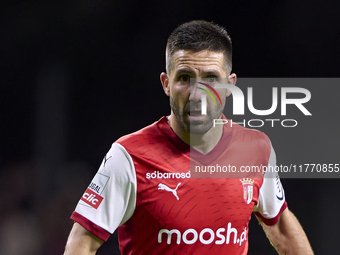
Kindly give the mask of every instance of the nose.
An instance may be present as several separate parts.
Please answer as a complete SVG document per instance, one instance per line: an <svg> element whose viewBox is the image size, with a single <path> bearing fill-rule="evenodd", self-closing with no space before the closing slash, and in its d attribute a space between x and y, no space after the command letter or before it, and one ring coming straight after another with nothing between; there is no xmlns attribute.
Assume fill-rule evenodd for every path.
<svg viewBox="0 0 340 255"><path fill-rule="evenodd" d="M202 90L198 88L200 84L196 81L194 83L190 85L190 92L189 101L196 102L200 102L201 100L202 94Z"/></svg>

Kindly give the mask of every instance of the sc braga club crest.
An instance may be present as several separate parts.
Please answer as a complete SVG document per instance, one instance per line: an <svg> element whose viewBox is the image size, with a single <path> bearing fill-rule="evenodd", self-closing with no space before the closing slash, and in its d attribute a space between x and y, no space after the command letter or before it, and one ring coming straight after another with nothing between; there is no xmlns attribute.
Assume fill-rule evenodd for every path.
<svg viewBox="0 0 340 255"><path fill-rule="evenodd" d="M252 201L253 195L253 182L255 181L250 178L244 178L240 180L243 186L243 198L246 204L248 204Z"/></svg>

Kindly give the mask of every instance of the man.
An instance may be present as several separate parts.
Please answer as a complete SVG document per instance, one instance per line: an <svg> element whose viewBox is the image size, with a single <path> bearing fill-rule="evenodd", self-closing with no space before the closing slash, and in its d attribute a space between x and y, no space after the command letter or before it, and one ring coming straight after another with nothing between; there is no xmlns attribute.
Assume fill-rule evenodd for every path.
<svg viewBox="0 0 340 255"><path fill-rule="evenodd" d="M184 24L175 29L168 39L166 50L166 65L167 73L162 73L160 77L165 93L170 97L171 115L135 133L123 137L114 143L104 159L98 172L85 192L71 217L75 221L66 246L65 254L94 254L104 241L118 228L121 254L248 254L248 223L254 211L272 244L280 254L313 254L307 238L299 223L287 207L279 177L271 178L261 175L242 175L243 178L207 178L203 175L198 178L191 178L194 173L193 166L203 167L211 164L232 165L238 168L243 165L275 165L275 155L268 138L261 132L247 129L237 125L213 125L213 119L226 119L222 113L225 105L226 97L230 95L230 90L223 88L214 88L212 84L225 78L230 86L236 84L236 75L231 72L231 55L232 50L230 37L222 27L205 21L194 21ZM211 97L206 97L206 114L202 114L202 94L211 89L220 100L220 104L215 103Z"/></svg>

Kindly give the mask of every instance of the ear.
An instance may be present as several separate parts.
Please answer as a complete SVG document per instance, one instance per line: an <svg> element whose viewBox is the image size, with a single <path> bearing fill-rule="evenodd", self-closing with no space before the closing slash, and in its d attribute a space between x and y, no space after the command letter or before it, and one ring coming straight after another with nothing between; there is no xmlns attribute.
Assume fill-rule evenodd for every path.
<svg viewBox="0 0 340 255"><path fill-rule="evenodd" d="M168 75L164 72L162 72L160 76L160 78L163 88L164 91L167 96L170 96L170 84Z"/></svg>
<svg viewBox="0 0 340 255"><path fill-rule="evenodd" d="M229 75L228 80L228 84L231 85L235 85L236 83L237 77L235 73L233 73ZM231 95L231 91L228 89L227 88L226 97L227 97Z"/></svg>

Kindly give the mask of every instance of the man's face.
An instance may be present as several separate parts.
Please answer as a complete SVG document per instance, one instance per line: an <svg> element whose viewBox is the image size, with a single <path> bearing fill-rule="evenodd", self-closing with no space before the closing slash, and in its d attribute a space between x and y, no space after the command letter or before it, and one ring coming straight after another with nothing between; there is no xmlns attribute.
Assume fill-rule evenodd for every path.
<svg viewBox="0 0 340 255"><path fill-rule="evenodd" d="M229 78L230 71L225 66L224 55L222 53L205 50L199 52L195 52L184 50L179 50L174 53L173 58L173 67L170 76L168 76L168 94L170 97L170 103L172 115L180 128L188 132L195 134L204 134L212 128L213 120L221 117L225 104L225 100L228 92L227 89L216 89L222 101L222 106L220 103L216 104L210 96L207 96L207 115L201 115L201 95L206 93L197 87L205 88L201 84L196 82L190 84L190 79L195 78L197 82L202 82L212 86L223 78Z"/></svg>

